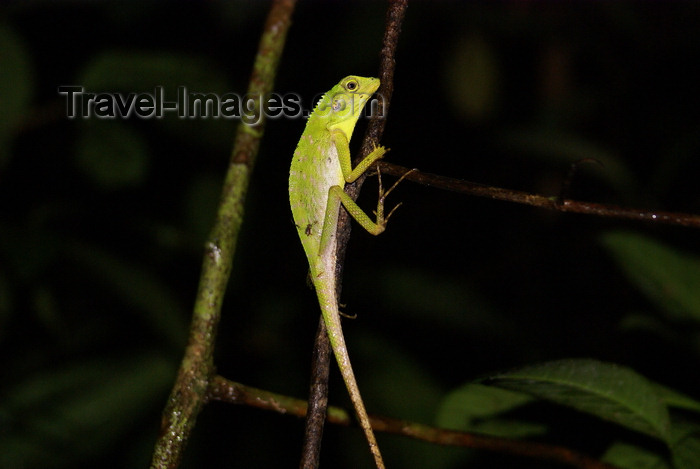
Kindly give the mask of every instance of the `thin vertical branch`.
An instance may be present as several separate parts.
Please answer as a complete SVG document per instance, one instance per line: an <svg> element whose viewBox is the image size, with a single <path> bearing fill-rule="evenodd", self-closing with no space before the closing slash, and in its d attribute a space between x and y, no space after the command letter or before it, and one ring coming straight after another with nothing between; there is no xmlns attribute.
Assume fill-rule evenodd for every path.
<svg viewBox="0 0 700 469"><path fill-rule="evenodd" d="M300 465L300 469L314 469L319 467L321 445L328 404L328 387L332 350L323 318L321 316L314 343L314 349L312 357L310 386L309 391L309 399L305 419L305 428Z"/></svg>
<svg viewBox="0 0 700 469"><path fill-rule="evenodd" d="M225 289L228 282L238 236L244 214L244 204L251 175L265 126L265 115L259 107L261 100L257 100L256 123L251 125L239 124L214 226L206 243L201 275L186 349L172 390L163 413L160 434L156 442L151 464L152 469L177 468L198 416L207 399L207 391L214 373L213 352ZM249 84L248 95L266 97L272 92L274 80L295 4L295 0L275 0L267 18Z"/></svg>
<svg viewBox="0 0 700 469"><path fill-rule="evenodd" d="M328 397L328 376L331 348L323 322L321 317L315 341L312 376L306 420L304 443L300 465L300 469L311 469L319 467L321 441L327 408ZM378 111L371 121L364 137L358 160L369 154L380 139L384 129L386 115L393 90L393 80L395 65L395 54L403 20L407 6L407 0L390 0L386 14L385 31L380 57L379 77L382 83L377 93L382 97ZM341 209L338 225L338 233L336 276L338 283L336 288L339 299L342 289L342 276L347 244L350 234L350 221L346 212ZM363 174L355 183L346 186L346 192L356 201L365 177Z"/></svg>
<svg viewBox="0 0 700 469"><path fill-rule="evenodd" d="M381 141L393 92L393 83L395 68L395 55L403 21L408 4L408 0L391 0L387 10L385 31L382 48L380 52L380 63L379 76L381 83L377 93L381 98L375 115L373 115L365 133L359 154L355 161L360 161L373 150L376 145ZM342 266L348 239L350 235L350 220L348 215L345 211L341 210L338 227L338 273L342 275ZM366 172L353 183L346 186L346 191L355 201L358 197L362 185L366 177Z"/></svg>

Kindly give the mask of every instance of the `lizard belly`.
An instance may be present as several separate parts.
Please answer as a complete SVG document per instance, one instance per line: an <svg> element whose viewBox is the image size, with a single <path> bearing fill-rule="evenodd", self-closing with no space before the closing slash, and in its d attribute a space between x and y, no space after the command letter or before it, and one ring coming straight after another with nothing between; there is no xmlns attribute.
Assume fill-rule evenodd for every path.
<svg viewBox="0 0 700 469"><path fill-rule="evenodd" d="M314 258L318 256L328 199L328 191L332 186L337 185L344 188L344 179L335 147L329 139L325 142L319 142L312 152L303 152L299 149L295 152L294 159L289 181L290 202L295 225L311 265L319 263ZM329 251L335 253L335 237L333 233L331 241L333 245ZM307 169L300 170L300 166ZM331 229L336 230L334 225Z"/></svg>

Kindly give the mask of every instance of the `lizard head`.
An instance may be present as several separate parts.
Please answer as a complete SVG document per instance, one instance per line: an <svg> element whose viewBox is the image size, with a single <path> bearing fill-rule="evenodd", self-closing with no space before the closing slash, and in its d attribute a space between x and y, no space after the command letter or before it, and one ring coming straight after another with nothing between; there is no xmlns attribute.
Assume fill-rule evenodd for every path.
<svg viewBox="0 0 700 469"><path fill-rule="evenodd" d="M327 126L328 130L338 129L342 130L349 140L351 136L356 123L365 105L373 93L378 89L380 82L379 78L352 76L348 76L344 78L325 95L321 104L325 105L324 109L328 114L329 119Z"/></svg>

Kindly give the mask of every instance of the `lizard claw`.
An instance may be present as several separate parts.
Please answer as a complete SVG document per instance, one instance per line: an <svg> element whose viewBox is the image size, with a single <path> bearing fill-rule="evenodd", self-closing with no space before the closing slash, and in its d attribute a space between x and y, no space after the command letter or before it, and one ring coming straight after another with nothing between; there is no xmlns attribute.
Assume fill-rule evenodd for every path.
<svg viewBox="0 0 700 469"><path fill-rule="evenodd" d="M383 216L384 208L384 202L386 198L397 186L405 178L412 172L417 170L416 167L407 171L385 192L382 185L381 172L378 165L377 167L377 172L379 191L379 197L377 209L375 213L377 216L378 224L385 227L389 219L396 210L403 203L399 203L395 206L392 209L386 217Z"/></svg>
<svg viewBox="0 0 700 469"><path fill-rule="evenodd" d="M339 310L338 312L340 316L341 316L345 318L353 320L357 318L357 314L355 313L351 315L343 312Z"/></svg>
<svg viewBox="0 0 700 469"><path fill-rule="evenodd" d="M387 224L390 218L396 210L397 209L402 205L402 202L399 202L398 204L394 206L386 217L385 216L384 223Z"/></svg>
<svg viewBox="0 0 700 469"><path fill-rule="evenodd" d="M382 151L382 157L390 150L382 145L378 145L375 143L373 143L373 148L372 152L378 151Z"/></svg>
<svg viewBox="0 0 700 469"><path fill-rule="evenodd" d="M377 168L378 180L379 182L380 198L383 202L386 197L396 188L398 184L404 180L408 175L414 171L417 171L417 168L413 168L407 171L384 193L381 180L381 173L378 166Z"/></svg>

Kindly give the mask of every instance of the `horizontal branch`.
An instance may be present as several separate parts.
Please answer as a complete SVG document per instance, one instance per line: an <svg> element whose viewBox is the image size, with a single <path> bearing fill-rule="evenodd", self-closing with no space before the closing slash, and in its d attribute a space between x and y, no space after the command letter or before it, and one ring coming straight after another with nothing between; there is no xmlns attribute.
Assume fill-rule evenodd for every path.
<svg viewBox="0 0 700 469"><path fill-rule="evenodd" d="M442 445L457 446L529 457L562 463L581 469L617 469L617 467L597 460L564 447L489 436L443 429L398 419L370 415L370 422L375 431L406 436L419 440ZM305 417L307 405L306 401L243 385L226 379L216 375L209 384L208 399L245 405L301 417ZM327 417L329 423L346 426L350 426L354 421L350 413L339 407L329 406Z"/></svg>
<svg viewBox="0 0 700 469"><path fill-rule="evenodd" d="M597 216L653 222L691 227L700 228L700 215L675 212L657 211L627 208L614 205L579 201L556 197L551 197L514 190L500 188L414 170L405 179L421 184L446 190L499 200L508 201L556 211L588 214ZM410 169L381 160L378 166L382 173L397 176L402 176Z"/></svg>

